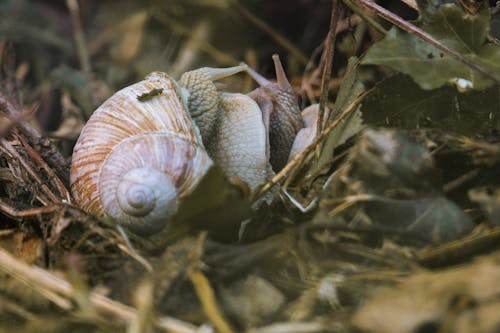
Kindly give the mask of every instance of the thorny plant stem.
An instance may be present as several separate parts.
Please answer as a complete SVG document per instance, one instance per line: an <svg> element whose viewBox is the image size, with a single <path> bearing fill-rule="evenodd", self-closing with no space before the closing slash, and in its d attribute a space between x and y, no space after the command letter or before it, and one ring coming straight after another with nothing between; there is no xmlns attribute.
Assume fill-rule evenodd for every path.
<svg viewBox="0 0 500 333"><path fill-rule="evenodd" d="M298 154L279 172L269 181L256 193L252 199L252 203L254 202L267 192L275 185L282 181L290 172L293 168L297 166L309 153L315 149L318 145L338 124L352 112L357 109L356 108L361 102L368 92L364 92L357 97L347 108L345 108L341 114L325 128L321 135L317 135L316 139L308 147Z"/></svg>
<svg viewBox="0 0 500 333"><path fill-rule="evenodd" d="M420 38L431 45L439 49L445 53L453 57L464 64L480 73L484 76L493 80L498 84L500 83L500 77L497 75L489 72L479 65L471 61L456 51L448 47L437 40L431 35L412 24L406 21L400 17L380 6L370 0L354 0L359 4L373 11L378 15L400 28Z"/></svg>

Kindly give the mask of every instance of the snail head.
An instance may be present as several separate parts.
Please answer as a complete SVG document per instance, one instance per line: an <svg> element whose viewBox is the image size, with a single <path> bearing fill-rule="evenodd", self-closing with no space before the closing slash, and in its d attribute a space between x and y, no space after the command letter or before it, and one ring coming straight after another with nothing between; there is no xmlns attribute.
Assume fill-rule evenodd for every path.
<svg viewBox="0 0 500 333"><path fill-rule="evenodd" d="M274 54L273 57L277 81L272 81L268 80L250 68L246 69L249 74L260 86L248 95L257 102L263 114L264 123L268 126L270 149L270 162L274 171L277 172L285 166L294 140L299 130L303 128L304 124L298 103L298 99L291 85L286 76L278 55Z"/></svg>

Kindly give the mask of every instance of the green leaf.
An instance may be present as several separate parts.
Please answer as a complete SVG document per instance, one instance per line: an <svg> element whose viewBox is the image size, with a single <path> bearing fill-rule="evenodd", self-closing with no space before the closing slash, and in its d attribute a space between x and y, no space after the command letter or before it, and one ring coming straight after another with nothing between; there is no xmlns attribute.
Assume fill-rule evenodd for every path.
<svg viewBox="0 0 500 333"><path fill-rule="evenodd" d="M417 37L393 26L385 38L371 47L362 62L364 64L384 65L403 73L410 75L419 85L423 89L434 89L450 83L455 84L461 90L475 89L480 90L492 85L493 81ZM418 26L443 44L463 55L492 73L500 75L500 46L493 44L485 44L489 26L490 15L488 7L476 15L468 15L455 5L444 5L437 8L430 6L422 10L421 19L417 22Z"/></svg>
<svg viewBox="0 0 500 333"><path fill-rule="evenodd" d="M491 129L490 115L500 110L500 102L498 98L498 87L492 87L483 91L473 91L466 93L460 93L451 87L443 87L432 90L423 90L409 77L401 74L397 74L377 84L365 99L362 109L364 122L369 125L399 127L408 129L423 128L438 128L444 130L449 130L465 135L481 133Z"/></svg>
<svg viewBox="0 0 500 333"><path fill-rule="evenodd" d="M351 115L339 123L336 128L332 130L325 141L317 163L314 164L309 172L313 174L320 170L326 165L330 163L334 154L334 150L348 139L362 130L363 126L360 109L359 105L356 110L351 113ZM345 75L340 86L335 103L330 113L328 121L326 125L330 123L364 91L364 85L358 79L358 75L357 70L359 66L359 60L355 57L350 57Z"/></svg>

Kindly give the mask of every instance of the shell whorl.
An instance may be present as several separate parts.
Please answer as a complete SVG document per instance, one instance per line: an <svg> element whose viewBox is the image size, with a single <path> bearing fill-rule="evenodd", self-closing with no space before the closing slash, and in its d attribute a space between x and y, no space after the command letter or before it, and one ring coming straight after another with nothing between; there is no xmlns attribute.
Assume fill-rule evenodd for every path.
<svg viewBox="0 0 500 333"><path fill-rule="evenodd" d="M164 73L154 72L144 80L118 91L97 109L87 123L74 149L70 180L73 195L82 209L105 220L109 220L126 226L136 232L145 234L154 232L165 226L177 208L178 200L193 190L212 163L205 151L198 130L193 124L180 95L180 90L174 81ZM155 94L141 101L137 98L149 94L154 90Z"/></svg>
<svg viewBox="0 0 500 333"><path fill-rule="evenodd" d="M130 169L120 180L117 187L109 189L111 193L104 188L101 193L109 193L110 200L103 200L106 206L104 208L110 218L118 221L132 230L141 233L142 229L149 230L155 230L161 226L165 220L167 222L176 211L178 206L177 191L169 176L162 172L148 167Z"/></svg>

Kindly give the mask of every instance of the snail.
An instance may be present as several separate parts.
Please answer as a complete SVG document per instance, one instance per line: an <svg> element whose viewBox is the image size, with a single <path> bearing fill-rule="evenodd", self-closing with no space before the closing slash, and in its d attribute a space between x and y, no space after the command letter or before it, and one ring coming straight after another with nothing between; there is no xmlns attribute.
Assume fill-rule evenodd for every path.
<svg viewBox="0 0 500 333"><path fill-rule="evenodd" d="M296 134L301 130L303 124L297 101L277 56L273 56L277 75L277 83L269 82L244 64L228 68L202 68L184 73L177 82L165 73L155 72L148 75L144 80L124 88L114 94L95 111L83 129L73 151L70 173L70 186L76 201L83 210L103 220L119 224L138 234L151 234L163 228L174 215L181 200L193 190L210 167L215 163L221 167L229 179L238 178L245 181L253 191L268 179L286 163ZM243 71L247 72L262 86L249 94L219 92L214 81Z"/></svg>
<svg viewBox="0 0 500 333"><path fill-rule="evenodd" d="M287 78L280 61L278 55L273 55L277 82L271 82L261 76L250 68L246 71L262 86L247 94L259 104L266 127L269 134L269 148L272 154L268 157L273 170L277 172L285 166L288 160L292 146L299 131L304 128L304 120L299 109L298 100Z"/></svg>

